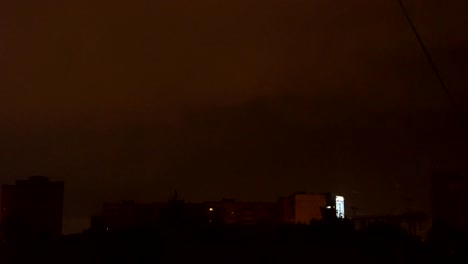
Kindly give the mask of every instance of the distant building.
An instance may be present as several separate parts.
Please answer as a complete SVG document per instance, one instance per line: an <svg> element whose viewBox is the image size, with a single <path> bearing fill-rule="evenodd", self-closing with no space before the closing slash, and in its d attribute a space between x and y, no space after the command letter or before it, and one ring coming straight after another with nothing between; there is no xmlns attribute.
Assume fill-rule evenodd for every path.
<svg viewBox="0 0 468 264"><path fill-rule="evenodd" d="M291 224L303 223L307 224L314 220L322 220L327 212L331 212L330 217L344 217L344 199L342 196L338 196L331 194L314 194L303 192L297 192L292 195L287 197L283 197L278 200L279 209L281 217L281 222L286 223L293 223Z"/></svg>
<svg viewBox="0 0 468 264"><path fill-rule="evenodd" d="M248 225L267 224L275 224L279 222L278 209L275 203L271 202L238 202L233 199L224 199L218 202L203 202L204 208L208 222L228 224Z"/></svg>
<svg viewBox="0 0 468 264"><path fill-rule="evenodd" d="M420 212L409 212L404 214L396 215L383 215L365 216L353 217L352 220L355 230L361 230L366 229L369 225L377 223L381 223L399 227L404 230L409 234L422 240L426 239L431 225L429 216L427 214Z"/></svg>
<svg viewBox="0 0 468 264"><path fill-rule="evenodd" d="M164 225L187 225L204 223L207 218L205 213L203 204L199 203L186 203L182 200L171 199L166 203L137 203L133 201L123 201L120 203L106 203L103 205L102 214L91 218L91 228L95 230L108 231L113 231L131 228L137 228L145 226Z"/></svg>
<svg viewBox="0 0 468 264"><path fill-rule="evenodd" d="M1 227L3 235L7 238L23 239L46 238L54 238L59 237L62 233L62 224L63 204L64 186L64 182L51 182L48 177L38 176L33 176L25 180L17 180L15 185L3 185L2 190Z"/></svg>
<svg viewBox="0 0 468 264"><path fill-rule="evenodd" d="M153 204L146 204L136 203L133 201L122 201L122 203L105 203L103 206L102 218L95 218L95 221L99 219L99 224L107 230L113 230L127 228L137 226L141 226L153 224L157 221L160 204L155 203Z"/></svg>
<svg viewBox="0 0 468 264"><path fill-rule="evenodd" d="M434 172L432 176L431 198L432 202L432 216L433 226L440 228L447 229L468 234L468 178L455 174Z"/></svg>
<svg viewBox="0 0 468 264"><path fill-rule="evenodd" d="M344 197L330 194L318 194L296 193L290 196L281 198L276 202L253 202L237 201L233 199L223 199L219 201L208 201L200 203L186 203L182 200L178 200L176 196L167 203L161 203L143 204L126 201L119 203L104 203L102 215L92 218L92 228L110 230L123 229L135 226L163 224L164 225L203 225L210 224L247 225L267 225L309 223L313 220L321 220L327 217L329 218L344 217Z"/></svg>

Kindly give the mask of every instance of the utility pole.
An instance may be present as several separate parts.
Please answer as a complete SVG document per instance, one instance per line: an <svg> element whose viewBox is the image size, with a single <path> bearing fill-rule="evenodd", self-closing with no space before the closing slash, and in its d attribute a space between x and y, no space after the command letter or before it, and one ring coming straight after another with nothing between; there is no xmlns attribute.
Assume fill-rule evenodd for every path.
<svg viewBox="0 0 468 264"><path fill-rule="evenodd" d="M428 50L424 44L411 19L403 4L402 0L397 0L401 9L402 9L404 15L407 20L425 55L436 77L444 91L456 115L460 122L463 129L468 133L468 126L463 117L450 93L447 86L439 72Z"/></svg>

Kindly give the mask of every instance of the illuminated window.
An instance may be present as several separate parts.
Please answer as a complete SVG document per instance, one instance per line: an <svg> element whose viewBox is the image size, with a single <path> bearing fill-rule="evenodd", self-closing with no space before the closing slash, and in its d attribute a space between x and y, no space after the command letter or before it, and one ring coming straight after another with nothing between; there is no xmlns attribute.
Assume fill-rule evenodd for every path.
<svg viewBox="0 0 468 264"><path fill-rule="evenodd" d="M209 211L213 211L213 208L209 208Z"/></svg>
<svg viewBox="0 0 468 264"><path fill-rule="evenodd" d="M345 217L344 202L344 197L342 196L336 196L335 205L336 203L336 213L338 218L343 218Z"/></svg>

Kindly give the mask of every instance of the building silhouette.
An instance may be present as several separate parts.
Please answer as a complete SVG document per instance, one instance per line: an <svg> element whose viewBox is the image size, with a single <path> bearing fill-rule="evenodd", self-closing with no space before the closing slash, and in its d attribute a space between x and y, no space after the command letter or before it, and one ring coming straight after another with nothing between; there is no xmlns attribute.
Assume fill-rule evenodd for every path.
<svg viewBox="0 0 468 264"><path fill-rule="evenodd" d="M431 224L430 219L428 215L422 212L406 212L406 213L395 215L373 215L353 217L352 220L353 225L356 230L362 230L367 228L371 225L376 224L382 224L391 225L400 228L405 231L412 236L420 239L421 240L426 240Z"/></svg>
<svg viewBox="0 0 468 264"><path fill-rule="evenodd" d="M433 172L432 177L431 197L432 207L432 220L434 228L447 230L468 234L468 178L452 173L445 173Z"/></svg>
<svg viewBox="0 0 468 264"><path fill-rule="evenodd" d="M3 234L6 239L15 240L26 240L35 239L58 238L62 233L62 221L64 186L64 182L51 182L48 177L38 176L33 176L25 180L17 180L15 185L2 185L1 229Z"/></svg>
<svg viewBox="0 0 468 264"><path fill-rule="evenodd" d="M133 201L123 201L120 203L105 203L103 206L103 213L101 221L105 224L105 228L109 230L113 230L136 226L142 226L150 224L155 223L157 216L153 214L158 213L158 204L144 204L136 203Z"/></svg>
<svg viewBox="0 0 468 264"><path fill-rule="evenodd" d="M294 224L303 223L307 224L314 220L319 220L333 218L344 218L344 198L330 193L322 194L317 194L302 192L297 192L290 196L279 198L278 203L280 210L281 220L283 223Z"/></svg>
<svg viewBox="0 0 468 264"><path fill-rule="evenodd" d="M272 226L282 224L298 224L303 223L307 224L314 220L333 219L344 216L344 210L337 212L337 205L344 207L344 201L343 197L330 194L314 194L302 192L297 192L290 196L280 198L275 202L247 201L237 201L233 199L223 199L219 201L207 201L199 203L187 203L174 197L166 203L137 203L130 201L123 201L119 203L104 203L102 215L92 217L91 228L108 231L123 229L147 225L219 225L240 225L244 226L255 225Z"/></svg>
<svg viewBox="0 0 468 264"><path fill-rule="evenodd" d="M220 201L202 202L204 212L209 223L235 224L240 225L252 225L265 224L267 225L276 224L280 222L279 212L277 204L272 202L253 202L237 201L234 199L223 199Z"/></svg>

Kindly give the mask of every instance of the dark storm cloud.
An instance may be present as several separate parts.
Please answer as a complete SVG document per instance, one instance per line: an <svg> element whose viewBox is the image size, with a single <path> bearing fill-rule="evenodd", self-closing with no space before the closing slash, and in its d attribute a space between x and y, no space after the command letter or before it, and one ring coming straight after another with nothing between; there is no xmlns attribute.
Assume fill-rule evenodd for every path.
<svg viewBox="0 0 468 264"><path fill-rule="evenodd" d="M466 140L416 40L395 1L296 0L224 1L214 0L192 1L0 1L0 173L3 184L35 173L66 180L65 227L66 232L79 230L85 224L88 215L97 211L102 201L124 199L165 200L176 187L184 197L191 200L216 199L224 195L246 199L271 199L295 190L323 191L334 190L343 193L366 212L388 211L404 194L426 195L425 180L433 164L447 164L454 168L466 154L462 150ZM467 117L466 62L468 35L464 27L468 8L465 1L409 1L404 1L459 106ZM421 206L428 202L422 197Z"/></svg>

